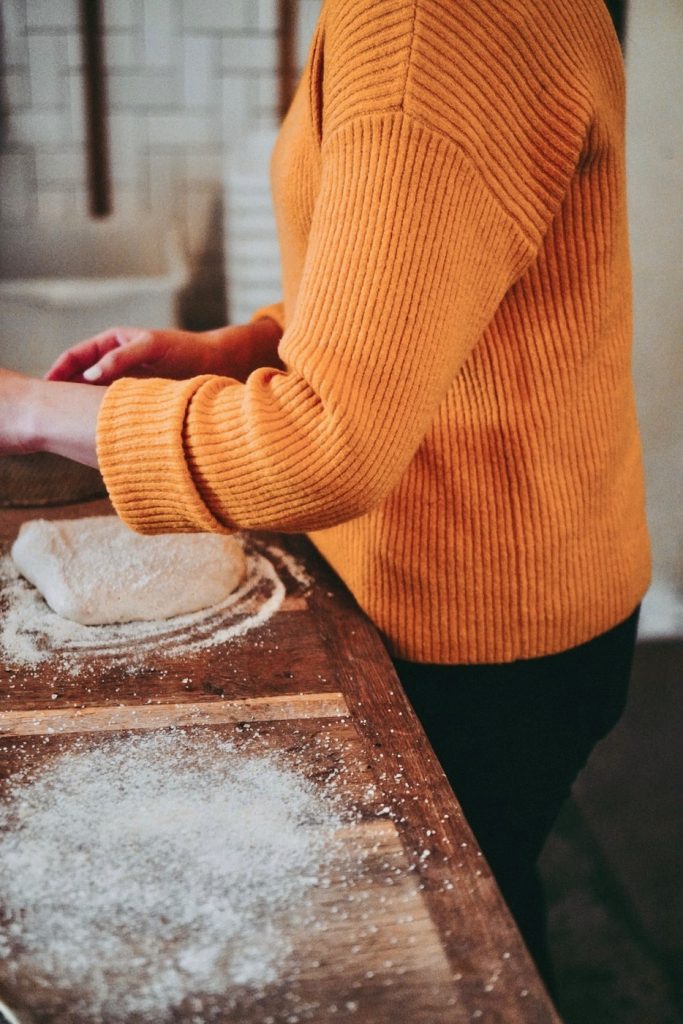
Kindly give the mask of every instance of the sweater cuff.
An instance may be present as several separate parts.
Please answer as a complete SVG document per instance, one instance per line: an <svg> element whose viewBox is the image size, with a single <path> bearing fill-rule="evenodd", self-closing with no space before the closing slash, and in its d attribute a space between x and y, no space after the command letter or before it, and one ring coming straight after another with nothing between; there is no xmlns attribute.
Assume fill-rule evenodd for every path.
<svg viewBox="0 0 683 1024"><path fill-rule="evenodd" d="M284 333L285 328L284 319L284 303L280 301L275 303L260 307L253 313L248 322L253 323L260 319L267 318L273 319Z"/></svg>
<svg viewBox="0 0 683 1024"><path fill-rule="evenodd" d="M182 381L123 378L115 382L107 389L97 421L97 451L100 469L110 498L118 515L131 529L144 534L179 532L235 532L213 516L200 497L188 468L184 450L184 432L187 409L194 394L211 376L205 375Z"/></svg>

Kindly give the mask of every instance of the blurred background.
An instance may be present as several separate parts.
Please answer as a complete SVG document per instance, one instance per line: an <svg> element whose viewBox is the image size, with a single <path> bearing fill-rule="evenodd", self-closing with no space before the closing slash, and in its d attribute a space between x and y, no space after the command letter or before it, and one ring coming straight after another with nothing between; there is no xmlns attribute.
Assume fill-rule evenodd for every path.
<svg viewBox="0 0 683 1024"><path fill-rule="evenodd" d="M268 189L268 164L274 136L300 76L320 5L317 0L5 0L1 5L0 238L0 364L40 373L63 346L116 321L153 327L178 323L197 330L246 319L254 309L280 297L277 249ZM683 1021L683 990L678 969L683 948L683 852L680 799L683 656L683 388L683 126L678 99L683 93L683 5L680 0L614 0L608 4L625 49L628 90L627 144L635 319L634 372L645 456L655 576L643 610L631 699L623 724L596 751L548 846L542 868L552 907L551 921L562 1009L567 1021L664 1024Z"/></svg>

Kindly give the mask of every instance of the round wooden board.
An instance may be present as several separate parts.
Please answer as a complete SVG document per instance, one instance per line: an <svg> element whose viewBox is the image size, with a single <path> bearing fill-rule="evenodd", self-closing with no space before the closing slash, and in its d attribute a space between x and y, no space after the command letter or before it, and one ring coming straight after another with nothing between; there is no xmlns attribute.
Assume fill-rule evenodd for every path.
<svg viewBox="0 0 683 1024"><path fill-rule="evenodd" d="M49 453L35 453L24 455L8 455L0 458L0 506L7 508L24 508L60 505L106 497L106 490L102 477L97 470Z"/></svg>

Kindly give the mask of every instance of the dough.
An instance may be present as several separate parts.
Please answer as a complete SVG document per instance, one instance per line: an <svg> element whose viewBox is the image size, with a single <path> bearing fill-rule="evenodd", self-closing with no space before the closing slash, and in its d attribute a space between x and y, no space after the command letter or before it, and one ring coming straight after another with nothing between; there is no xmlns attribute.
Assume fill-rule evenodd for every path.
<svg viewBox="0 0 683 1024"><path fill-rule="evenodd" d="M209 607L223 601L243 580L246 568L245 557L239 542L232 537L209 534L169 534L144 537L130 530L114 515L60 521L34 520L23 525L10 553L20 573L39 590L49 606L59 615L85 625L163 619Z"/></svg>

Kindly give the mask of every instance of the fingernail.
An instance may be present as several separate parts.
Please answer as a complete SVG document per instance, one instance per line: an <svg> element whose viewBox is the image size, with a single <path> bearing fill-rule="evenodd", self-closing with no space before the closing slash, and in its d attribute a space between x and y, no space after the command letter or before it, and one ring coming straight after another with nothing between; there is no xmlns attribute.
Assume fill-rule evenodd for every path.
<svg viewBox="0 0 683 1024"><path fill-rule="evenodd" d="M98 380L102 375L102 369L99 365L95 364L87 369L83 373L83 378L88 381L91 382Z"/></svg>

